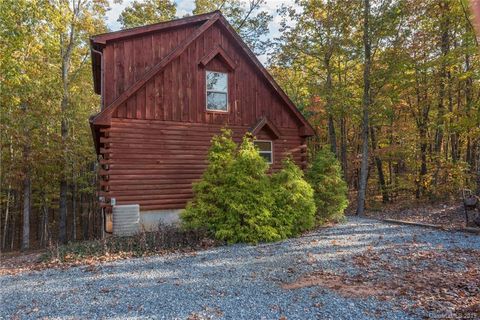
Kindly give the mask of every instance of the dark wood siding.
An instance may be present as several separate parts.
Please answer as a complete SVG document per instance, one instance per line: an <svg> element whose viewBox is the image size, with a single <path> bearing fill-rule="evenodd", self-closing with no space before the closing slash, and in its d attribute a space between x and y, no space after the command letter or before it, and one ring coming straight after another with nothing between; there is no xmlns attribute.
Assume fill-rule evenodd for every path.
<svg viewBox="0 0 480 320"><path fill-rule="evenodd" d="M105 69L103 82L105 83L103 94L105 107L110 104L126 89L130 86L150 68L152 67L171 52L176 46L198 27L198 24L192 24L173 29L167 30L156 33L151 33L109 43L103 50L103 56Z"/></svg>
<svg viewBox="0 0 480 320"><path fill-rule="evenodd" d="M270 86L265 85L264 81L256 69L248 60L244 58L237 44L229 39L229 35L216 25L210 28L196 40L176 59L171 63L159 74L133 95L117 109L113 116L120 118L143 119L153 119L196 123L246 125L250 125L262 116L266 116L279 127L295 128L300 124ZM229 72L229 102L230 112L226 114L205 112L205 68L197 63L206 55L216 48L220 44L237 65L234 71ZM144 42L152 43L143 39L135 41L131 40L123 41L123 47L119 45L114 45L115 57L120 56L119 61L123 61L124 65L115 65L121 76L113 78L117 88L116 96L132 84L138 75L147 70L147 66L151 67L153 63L145 63L145 55L152 51L150 45L144 50L144 54L127 53L132 51L132 44L137 48ZM215 58L207 67L216 70L222 70L222 62ZM183 33L177 32L174 36L185 37ZM106 104L113 102L110 98L105 98Z"/></svg>
<svg viewBox="0 0 480 320"><path fill-rule="evenodd" d="M107 196L116 198L118 204L138 203L143 210L183 208L192 195L191 190L192 182L198 180L206 166L206 157L212 136L219 133L223 125L211 125L152 120L113 119L111 127L102 130L105 136L101 138L101 143L105 146L102 150L105 160L101 162L108 165L108 170L102 170L101 174L106 179L101 184L108 187ZM297 163L301 163L304 159L303 138L299 137L296 129L282 128L282 137L273 141L274 151L274 162L271 167L274 172L281 167L281 158L286 154L292 154ZM230 126L234 134L234 140L238 143L249 128L244 126ZM258 135L259 139L272 140L267 134L262 132Z"/></svg>
<svg viewBox="0 0 480 320"><path fill-rule="evenodd" d="M258 122L260 118L266 117L280 133L278 138L272 139L266 129L256 134L258 139L273 140L274 162L271 166L272 172L281 168L281 160L287 154L291 154L299 165L305 166L305 140L300 133L301 122L253 63L248 58L236 40L216 22L198 37L179 55L115 109L109 126L100 128L100 152L103 156L101 175L102 194L107 198L116 198L118 204L140 204L142 210L155 210L184 208L186 203L192 196L191 183L198 180L206 167L206 157L212 136L219 133L224 126L233 130L235 141L240 142L242 136ZM138 80L151 68L165 57L199 26L192 24L174 29L108 42L103 51L104 67L104 105L108 106ZM206 112L205 69L229 72L229 113ZM218 55L204 66L198 62L220 47L228 57L227 61Z"/></svg>

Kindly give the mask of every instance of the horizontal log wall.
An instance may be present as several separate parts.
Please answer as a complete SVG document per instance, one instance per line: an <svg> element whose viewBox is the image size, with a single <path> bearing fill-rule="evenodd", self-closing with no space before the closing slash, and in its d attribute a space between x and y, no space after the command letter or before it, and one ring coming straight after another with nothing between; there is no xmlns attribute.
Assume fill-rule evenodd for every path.
<svg viewBox="0 0 480 320"><path fill-rule="evenodd" d="M140 204L141 210L182 209L192 196L192 183L200 178L207 165L206 158L212 136L219 133L222 127L227 126L233 130L235 142L240 142L243 135L264 116L280 131L280 137L273 139L267 131L259 131L257 139L273 140L274 152L274 162L271 166L271 172L281 168L281 158L290 153L298 164L305 166L305 139L300 137L301 123L258 69L248 58L237 41L216 22L196 39L188 48L145 84L114 111L110 127L101 129L99 133L102 170L100 170L102 194L106 199L115 198L118 204ZM198 28L198 23L172 29L137 35L133 37L107 43L103 53L104 65L104 106L108 106ZM228 72L228 113L210 112L206 110L205 70ZM204 66L202 61L220 46L227 58L216 56Z"/></svg>
<svg viewBox="0 0 480 320"><path fill-rule="evenodd" d="M113 119L111 127L103 129L101 139L103 159L101 171L103 194L107 198L116 198L117 204L140 204L142 210L155 210L185 208L186 202L192 198L192 183L200 178L207 165L206 158L212 136L219 133L223 125L212 125L151 120ZM298 129L286 128L279 128L283 136L273 141L274 149L274 162L271 166L271 170L275 171L281 168L281 159L287 154L291 154L296 162L300 165L305 161L304 139L298 136ZM228 126L233 130L235 142L240 142L242 137L250 127L244 126ZM265 132L259 132L258 139L272 139Z"/></svg>

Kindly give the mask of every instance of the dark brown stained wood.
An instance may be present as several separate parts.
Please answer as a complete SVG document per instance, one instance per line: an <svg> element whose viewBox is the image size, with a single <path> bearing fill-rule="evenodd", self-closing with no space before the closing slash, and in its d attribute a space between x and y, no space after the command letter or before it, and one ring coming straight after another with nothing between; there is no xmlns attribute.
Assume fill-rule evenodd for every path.
<svg viewBox="0 0 480 320"><path fill-rule="evenodd" d="M94 124L101 125L109 125L109 118L116 108L126 101L130 97L148 81L153 77L173 60L179 56L185 49L192 42L201 34L218 20L218 15L214 15L213 17L197 29L186 39L157 64L154 66L136 82L120 94L120 96L97 115L93 120ZM131 77L131 70L129 67L128 73ZM130 49L126 55L131 55Z"/></svg>
<svg viewBox="0 0 480 320"><path fill-rule="evenodd" d="M265 129L266 128L271 131L274 137L273 138L277 139L281 137L281 133L280 132L277 128L268 118L264 116L252 127L250 131L254 135L258 134L260 131Z"/></svg>
<svg viewBox="0 0 480 320"><path fill-rule="evenodd" d="M146 72L144 77L133 84L119 97L104 109L93 121L98 125L108 125L109 119L117 108L124 108L123 103L127 103L127 118L136 118L135 106L130 102L136 98L130 99L132 95L142 95L141 88L155 73L165 67L170 74L168 82L161 82L162 87L166 84L165 92L174 93L175 100L162 102L166 107L171 108L171 112L166 112L164 119L178 121L190 121L188 108L190 104L186 103L185 92L188 87L193 87L192 83L184 80L184 75L189 79L195 79L197 83L204 79L204 70L197 70L195 77L189 77L188 67L190 63L183 63L182 59L192 62L189 48L199 46L198 40L203 40L203 49L200 56L196 56L195 60L201 59L213 51L218 50L219 46L224 45L229 50L221 48L228 57L226 60L238 62L239 66L250 70L241 78L254 80L257 84L253 87L242 88L244 99L250 107L248 95L253 95L255 112L254 118L265 116L294 120L286 126L302 128L302 132L306 136L313 134L312 128L296 108L246 46L233 31L221 15L213 15L211 19L195 30L189 38L181 42L180 39L186 36L189 30L179 29L168 38L168 42L182 43L172 51L161 61ZM225 121L225 114L207 113L204 122L217 124ZM147 43L148 50L152 35L148 34L136 39L124 41L128 43L135 42ZM135 62L134 70L142 70L141 66L145 64L145 58L142 54ZM229 98L230 107L237 108L239 100L231 98L239 95L235 91ZM218 53L214 60L226 61ZM292 113L289 117L282 116L282 111ZM129 47L126 55L135 55ZM162 65L162 61L166 64L174 64L172 68ZM150 56L152 50L143 55ZM237 112L244 113L241 107ZM244 125L251 123L244 120ZM130 83L129 76L125 82ZM134 80L138 74L134 72ZM245 83L251 84L253 80ZM205 93L201 98L205 99ZM276 105L280 107L272 107Z"/></svg>
<svg viewBox="0 0 480 320"><path fill-rule="evenodd" d="M236 64L233 60L223 48L219 45L216 46L216 47L202 58L199 63L204 67L205 67L215 58L220 57L230 70L234 70L236 68Z"/></svg>
<svg viewBox="0 0 480 320"><path fill-rule="evenodd" d="M273 161L268 172L275 172L281 169L282 158L290 155L297 164L305 168L306 164L305 138L313 133L310 126L244 44L234 33L218 12L197 18L187 19L188 23L174 22L167 25L139 28L110 35L106 34L92 40L95 47L104 53L95 57L94 68L103 62L104 66L102 97L104 104L101 112L91 122L98 153L103 157L99 160L100 194L108 199L116 198L118 204L139 204L142 210L183 209L192 196L192 183L199 180L207 166L206 157L211 144L211 138L225 127L232 130L234 142L240 143L246 132L253 132L256 139L273 141ZM228 112L206 111L206 70L228 73ZM108 210L108 204L102 204Z"/></svg>
<svg viewBox="0 0 480 320"><path fill-rule="evenodd" d="M102 185L108 185L109 191L103 193L108 197L115 197L118 204L139 203L142 210L149 210L165 208L173 204L179 207L185 206L187 201L192 197L191 184L199 179L207 165L205 159L213 135L220 132L222 125L191 124L191 123L133 119L129 120L113 118L110 128L102 129L102 132L109 132L109 137L101 139L102 144L109 148L102 148L101 153L109 155L109 160L102 163L108 164L108 170L102 169L99 175L108 177L108 181L104 181ZM275 171L279 169L283 153L291 153L300 165L303 139L296 135L297 130L285 127L285 133L289 134L290 139L274 139L274 163L271 168ZM242 137L251 128L242 126L232 126L235 141L240 142ZM261 130L258 135L262 140L269 137ZM180 190L176 194L173 190Z"/></svg>

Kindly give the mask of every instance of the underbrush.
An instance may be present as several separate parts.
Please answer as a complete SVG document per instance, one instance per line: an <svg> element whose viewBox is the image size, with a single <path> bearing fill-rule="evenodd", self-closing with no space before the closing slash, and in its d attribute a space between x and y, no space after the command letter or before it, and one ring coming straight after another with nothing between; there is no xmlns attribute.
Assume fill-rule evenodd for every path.
<svg viewBox="0 0 480 320"><path fill-rule="evenodd" d="M169 252L182 251L186 252L208 248L217 245L218 243L208 238L206 233L202 230L184 230L173 225L159 225L158 229L154 232L141 232L133 236L127 237L117 237L113 236L100 240L84 241L49 247L46 252L41 258L42 262L47 263L86 263L94 261L106 261L132 257L140 257Z"/></svg>

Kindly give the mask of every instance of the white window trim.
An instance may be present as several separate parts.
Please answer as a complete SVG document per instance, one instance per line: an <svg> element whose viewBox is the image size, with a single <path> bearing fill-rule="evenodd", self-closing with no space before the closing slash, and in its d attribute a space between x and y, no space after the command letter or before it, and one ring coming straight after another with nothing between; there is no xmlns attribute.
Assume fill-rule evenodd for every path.
<svg viewBox="0 0 480 320"><path fill-rule="evenodd" d="M271 147L271 151L259 151L260 154L270 154L271 156L271 162L267 161L268 164L273 164L274 160L273 143L273 141L269 140L254 140L254 144L256 142L267 142L269 143Z"/></svg>
<svg viewBox="0 0 480 320"><path fill-rule="evenodd" d="M205 95L205 102L206 110L210 112L228 113L229 111L229 95L228 91L229 87L229 74L225 72L216 71L210 70L205 70L205 90L206 88ZM207 77L208 72L212 72L224 74L227 76L227 88L226 92L213 90L208 90L208 75ZM209 109L208 106L208 94L209 92L216 93L221 93L226 94L226 110Z"/></svg>

